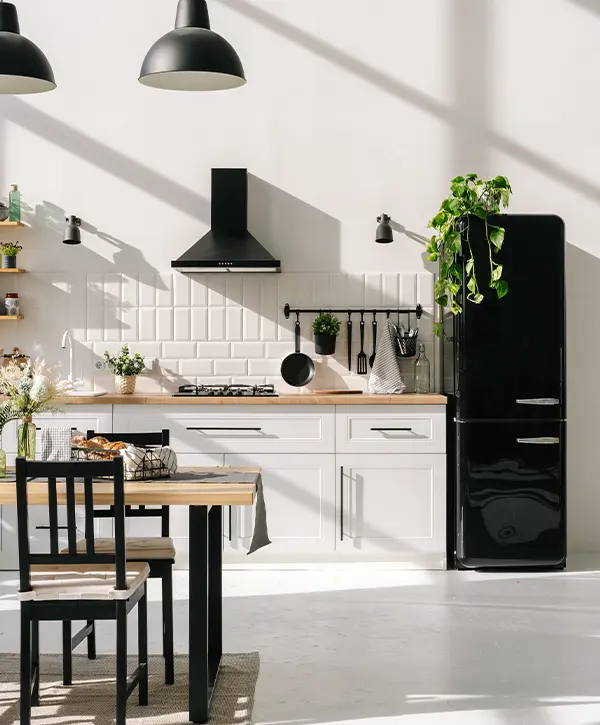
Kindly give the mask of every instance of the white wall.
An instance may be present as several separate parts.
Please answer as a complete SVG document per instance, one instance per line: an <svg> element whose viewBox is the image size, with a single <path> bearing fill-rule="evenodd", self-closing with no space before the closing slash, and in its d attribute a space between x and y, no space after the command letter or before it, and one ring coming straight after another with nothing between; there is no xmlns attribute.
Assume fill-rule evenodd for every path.
<svg viewBox="0 0 600 725"><path fill-rule="evenodd" d="M514 187L514 211L556 213L564 217L568 229L569 455L569 537L572 550L600 550L596 521L600 505L595 419L600 401L596 372L600 351L594 316L600 249L596 236L600 183L597 177L600 159L598 87L600 16L595 0L226 0L210 1L213 26L233 43L245 63L249 83L244 89L222 94L171 94L141 87L136 80L146 49L173 24L176 0L105 0L97 4L75 0L18 0L23 32L41 45L53 64L60 89L39 98L0 99L0 190L18 181L31 208L27 218L32 228L19 236L24 243L23 265L47 276L22 281L25 319L14 337L3 327L3 346L19 343L30 352L58 360L59 331L71 325L79 338L80 366L85 367L84 348L134 337L132 318L141 330L140 290L124 301L112 293L128 278L151 280L169 271L169 263L208 229L211 166L247 166L253 175L251 227L282 261L286 272L346 274L358 298L377 286L365 273L397 275L424 272L420 239L452 176L460 172L508 175ZM73 249L59 244L64 213L81 215L87 224L82 247ZM376 216L384 210L409 234L396 233L396 244L380 247L373 243ZM90 275L109 275L88 295L67 296ZM101 316L92 308L98 298L105 306ZM524 312L522 323L536 325ZM170 294L158 284L157 296Z"/></svg>

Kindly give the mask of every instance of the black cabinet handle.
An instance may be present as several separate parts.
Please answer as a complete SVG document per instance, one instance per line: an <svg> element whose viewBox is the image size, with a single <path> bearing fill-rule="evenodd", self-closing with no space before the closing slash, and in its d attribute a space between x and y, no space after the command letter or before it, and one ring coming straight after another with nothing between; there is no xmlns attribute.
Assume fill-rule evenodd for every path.
<svg viewBox="0 0 600 725"><path fill-rule="evenodd" d="M186 429L190 431L250 431L259 432L263 429L259 427L253 428L255 427L187 427Z"/></svg>
<svg viewBox="0 0 600 725"><path fill-rule="evenodd" d="M370 431L383 432L391 431L400 432L411 432L413 429L409 427L404 428L402 427L372 427Z"/></svg>
<svg viewBox="0 0 600 725"><path fill-rule="evenodd" d="M233 507L229 506L229 515L228 513L229 519L229 542L232 542L232 508Z"/></svg>
<svg viewBox="0 0 600 725"><path fill-rule="evenodd" d="M342 465L340 468L340 541L344 541L344 533L343 529L344 525L344 468Z"/></svg>
<svg viewBox="0 0 600 725"><path fill-rule="evenodd" d="M40 525L35 527L37 531L38 530L51 530L52 527L48 525ZM57 530L68 530L68 526L56 526Z"/></svg>

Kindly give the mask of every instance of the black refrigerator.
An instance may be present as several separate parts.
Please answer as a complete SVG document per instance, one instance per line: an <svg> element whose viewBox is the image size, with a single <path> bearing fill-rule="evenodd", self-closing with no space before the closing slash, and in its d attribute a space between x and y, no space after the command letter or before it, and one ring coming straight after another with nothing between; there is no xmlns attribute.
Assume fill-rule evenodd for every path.
<svg viewBox="0 0 600 725"><path fill-rule="evenodd" d="M499 301L491 288L479 306L464 300L462 316L444 315L444 387L449 396L448 415L449 548L448 561L458 568L479 569L564 568L566 560L566 482L565 477L566 427L565 364L565 225L559 217L547 215L502 215L489 220L505 228L505 242L496 260L503 264L503 276L510 285L509 293ZM488 253L484 223L476 219L470 223L470 237L480 281L490 281L484 272Z"/></svg>

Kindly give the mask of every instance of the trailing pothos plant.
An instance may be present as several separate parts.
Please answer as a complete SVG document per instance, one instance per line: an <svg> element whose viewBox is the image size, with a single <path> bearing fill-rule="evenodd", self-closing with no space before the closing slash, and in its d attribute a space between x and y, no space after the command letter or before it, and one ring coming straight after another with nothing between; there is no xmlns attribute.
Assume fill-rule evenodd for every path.
<svg viewBox="0 0 600 725"><path fill-rule="evenodd" d="M502 278L503 268L494 258L503 245L505 229L488 221L489 216L498 214L508 207L512 190L508 179L501 175L485 181L474 174L456 177L451 181L450 194L442 203L438 212L428 226L436 231L427 246L428 261L439 262L439 277L435 284L435 299L438 304L449 309L455 315L462 313L462 305L456 300L463 283L463 270L457 259L458 255L467 256L465 265L467 300L478 305L485 299L477 275L476 263L470 243L470 223L473 216L484 220L486 238L488 243L489 287L495 291L499 300L509 292L508 282ZM440 335L441 326L438 322L435 327L435 335ZM482 260L477 260L478 266Z"/></svg>

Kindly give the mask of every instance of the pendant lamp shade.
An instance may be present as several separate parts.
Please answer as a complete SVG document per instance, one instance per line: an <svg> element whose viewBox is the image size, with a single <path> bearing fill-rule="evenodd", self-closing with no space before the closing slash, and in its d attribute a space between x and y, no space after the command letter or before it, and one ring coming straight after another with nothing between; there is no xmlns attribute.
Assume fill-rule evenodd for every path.
<svg viewBox="0 0 600 725"><path fill-rule="evenodd" d="M82 221L79 217L73 216L66 217L66 224L63 243L69 245L77 245L81 244L81 235L80 228Z"/></svg>
<svg viewBox="0 0 600 725"><path fill-rule="evenodd" d="M393 231L390 224L391 219L387 214L382 214L377 219L379 224L377 228L375 242L382 244L386 244L394 241L393 235Z"/></svg>
<svg viewBox="0 0 600 725"><path fill-rule="evenodd" d="M32 94L50 91L55 89L56 85L53 72L48 60L42 51L31 41L20 34L19 22L16 8L14 4L6 2L0 2L0 94Z"/></svg>
<svg viewBox="0 0 600 725"><path fill-rule="evenodd" d="M175 29L161 37L150 49L143 63L139 80L142 84L153 88L184 91L209 91L231 89L244 85L246 81L242 64L234 48L222 37L211 30L206 0L179 0Z"/></svg>

